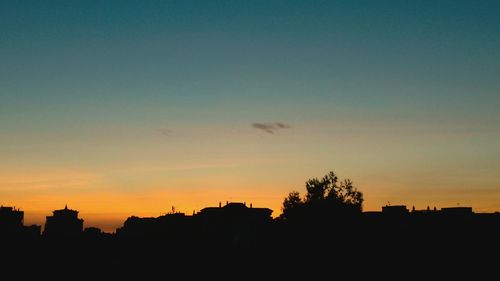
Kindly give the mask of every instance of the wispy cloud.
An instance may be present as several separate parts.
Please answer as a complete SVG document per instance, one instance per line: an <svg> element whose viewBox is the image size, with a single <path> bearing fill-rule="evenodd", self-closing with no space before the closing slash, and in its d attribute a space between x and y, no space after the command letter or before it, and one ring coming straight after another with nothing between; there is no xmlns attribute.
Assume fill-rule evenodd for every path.
<svg viewBox="0 0 500 281"><path fill-rule="evenodd" d="M262 130L266 132L266 133L273 134L278 130L291 128L291 126L287 124L278 122L274 123L252 123L252 127L256 129Z"/></svg>

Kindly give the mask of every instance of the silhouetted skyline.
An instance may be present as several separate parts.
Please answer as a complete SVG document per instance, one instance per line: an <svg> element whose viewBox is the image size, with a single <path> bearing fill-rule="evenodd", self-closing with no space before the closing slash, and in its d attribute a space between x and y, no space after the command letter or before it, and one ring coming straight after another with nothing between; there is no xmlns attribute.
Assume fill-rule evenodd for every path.
<svg viewBox="0 0 500 281"><path fill-rule="evenodd" d="M78 217L78 211L70 209L66 206L62 209L54 210L52 216L47 216L44 225L24 225L24 210L10 206L0 206L0 226L15 229L26 227L28 231L37 232L41 235L58 236L74 236L75 234L82 234L86 231L93 232L101 232L102 230L94 225L84 224L84 218ZM418 216L425 215L437 215L452 216L457 213L460 216L494 216L500 223L500 211L491 212L487 213L475 212L472 207L464 206L451 206L439 208L435 206L417 209L413 205L411 209L406 205L386 205L381 207L379 211L366 211L362 212L366 217L393 216L402 217L408 215ZM280 220L280 217L272 217L273 210L263 207L253 207L253 203L246 204L246 202L232 202L226 201L226 203L219 202L219 207L206 207L197 212L191 214L187 214L173 210L150 217L140 217L133 215L126 219L120 226L115 229L106 229L107 233L115 233L115 230L119 230L126 226L128 221L132 220L141 221L152 221L171 216L192 217L203 217L219 211L229 211L239 209L258 212L262 212L263 218L267 217L269 221L274 220ZM49 232L47 232L47 222L58 226L49 227ZM55 234L50 234L50 228L56 228ZM56 219L58 222L51 222ZM64 232L61 234L56 232Z"/></svg>
<svg viewBox="0 0 500 281"><path fill-rule="evenodd" d="M385 273L393 273L398 268L418 269L418 274L444 273L448 276L459 272L449 270L463 265L468 270L474 271L490 264L497 259L485 254L500 249L500 213L476 213L469 207L426 208L422 211L402 205L385 205L380 212L361 212L362 194L350 187L349 181L338 182L333 171L321 180L311 179L302 201L295 191L283 201L284 215L272 219L272 209L255 207L245 202L220 202L217 206L204 208L199 212L187 215L172 208L171 212L157 217L129 217L113 235L94 227L83 227L83 219L78 216L78 211L65 207L48 216L44 232L40 234L40 226L23 226L23 211L10 207L0 207L0 230L2 275L12 271L19 275L19 268L29 269L25 276L51 266L50 275L67 277L78 272L78 276L149 277L176 274L192 276L229 273L266 274L278 274L283 277L297 275L290 267L327 268L333 264L342 271L352 272L353 267L371 267Z"/></svg>

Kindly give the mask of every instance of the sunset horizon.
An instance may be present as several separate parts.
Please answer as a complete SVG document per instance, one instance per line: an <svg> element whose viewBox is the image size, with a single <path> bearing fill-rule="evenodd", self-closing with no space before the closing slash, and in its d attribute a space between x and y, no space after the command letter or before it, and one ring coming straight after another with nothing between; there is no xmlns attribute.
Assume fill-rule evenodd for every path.
<svg viewBox="0 0 500 281"><path fill-rule="evenodd" d="M190 215L198 214L205 207L215 207L229 203L239 202L256 207L272 209L272 218L278 218L282 213L283 202L288 192L297 191L303 195L305 191L304 183L301 188L292 188L282 194L263 196L260 192L259 196L249 194L245 196L224 196L224 188L218 193L205 193L201 194L203 198L198 198L195 191L189 190L184 194L178 194L168 201L169 195L158 193L146 196L141 194L139 202L136 202L137 197L127 198L122 197L118 200L107 202L100 198L98 208L92 204L85 205L81 203L98 199L94 197L74 199L69 198L68 202L58 203L51 207L45 200L43 206L47 209L31 209L29 205L25 207L13 202L1 205L5 207L13 207L25 213L24 225L39 225L43 228L47 216L52 215L52 211L67 208L78 211L80 216L84 221L84 227L96 227L108 233L115 233L116 229L122 227L125 220L130 217L157 217L175 212ZM393 206L402 205L419 210L448 208L453 207L470 207L476 213L498 213L500 209L476 207L473 200L453 202L453 193L441 200L444 204L434 204L424 198L420 200L410 199L402 199L393 201L377 202L381 205L369 204L366 199L367 195L356 183L356 188L363 192L365 199L363 206L363 212L381 211L383 206ZM190 204L182 204L194 199L199 199ZM388 196L385 198L396 198ZM319 175L314 178L321 178Z"/></svg>

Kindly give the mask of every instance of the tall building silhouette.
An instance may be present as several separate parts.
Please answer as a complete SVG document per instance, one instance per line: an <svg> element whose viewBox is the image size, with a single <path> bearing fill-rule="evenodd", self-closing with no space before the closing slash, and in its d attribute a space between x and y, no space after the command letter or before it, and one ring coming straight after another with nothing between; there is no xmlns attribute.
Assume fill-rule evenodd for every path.
<svg viewBox="0 0 500 281"><path fill-rule="evenodd" d="M0 206L0 235L11 235L20 233L23 229L24 212L19 210L12 207L8 207Z"/></svg>
<svg viewBox="0 0 500 281"><path fill-rule="evenodd" d="M6 237L27 238L35 238L39 236L41 228L39 225L34 225L26 226L22 223L24 223L24 211L22 211L13 207L0 206L0 236Z"/></svg>
<svg viewBox="0 0 500 281"><path fill-rule="evenodd" d="M46 222L44 232L45 236L71 237L75 237L81 235L83 230L83 219L78 218L78 211L70 209L66 205L64 209L58 210L53 211L53 216L46 216Z"/></svg>

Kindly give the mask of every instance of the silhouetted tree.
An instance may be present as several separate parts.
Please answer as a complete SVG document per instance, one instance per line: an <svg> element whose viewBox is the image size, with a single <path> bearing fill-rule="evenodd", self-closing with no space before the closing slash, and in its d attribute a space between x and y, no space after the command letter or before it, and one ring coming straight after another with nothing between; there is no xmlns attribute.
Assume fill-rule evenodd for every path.
<svg viewBox="0 0 500 281"><path fill-rule="evenodd" d="M328 181L325 181L326 177L322 179L324 180L320 180L317 178L309 179L306 183L306 187L307 193L305 197L305 202L307 203L311 203L318 202L324 199L329 187L328 185Z"/></svg>
<svg viewBox="0 0 500 281"><path fill-rule="evenodd" d="M361 192L356 189L349 178L339 182L338 178L334 172L329 172L322 179L313 178L306 181L306 190L307 192L303 200L300 196L299 192L295 191L291 192L284 200L282 210L283 212L281 218L285 219L304 218L313 216L318 217L326 215L336 215L358 213L362 211L363 196Z"/></svg>
<svg viewBox="0 0 500 281"><path fill-rule="evenodd" d="M338 201L339 204L342 205L354 208L355 210L362 211L363 194L359 191L353 186L353 182L349 179L344 179L346 180L342 180L338 186L335 181L329 189L326 199L329 200ZM333 175L334 176L333 172L331 172Z"/></svg>
<svg viewBox="0 0 500 281"><path fill-rule="evenodd" d="M289 193L289 194L285 199L283 203L282 212L282 217L293 217L296 212L300 209L300 207L304 204L300 196L300 193L296 191L293 191Z"/></svg>

